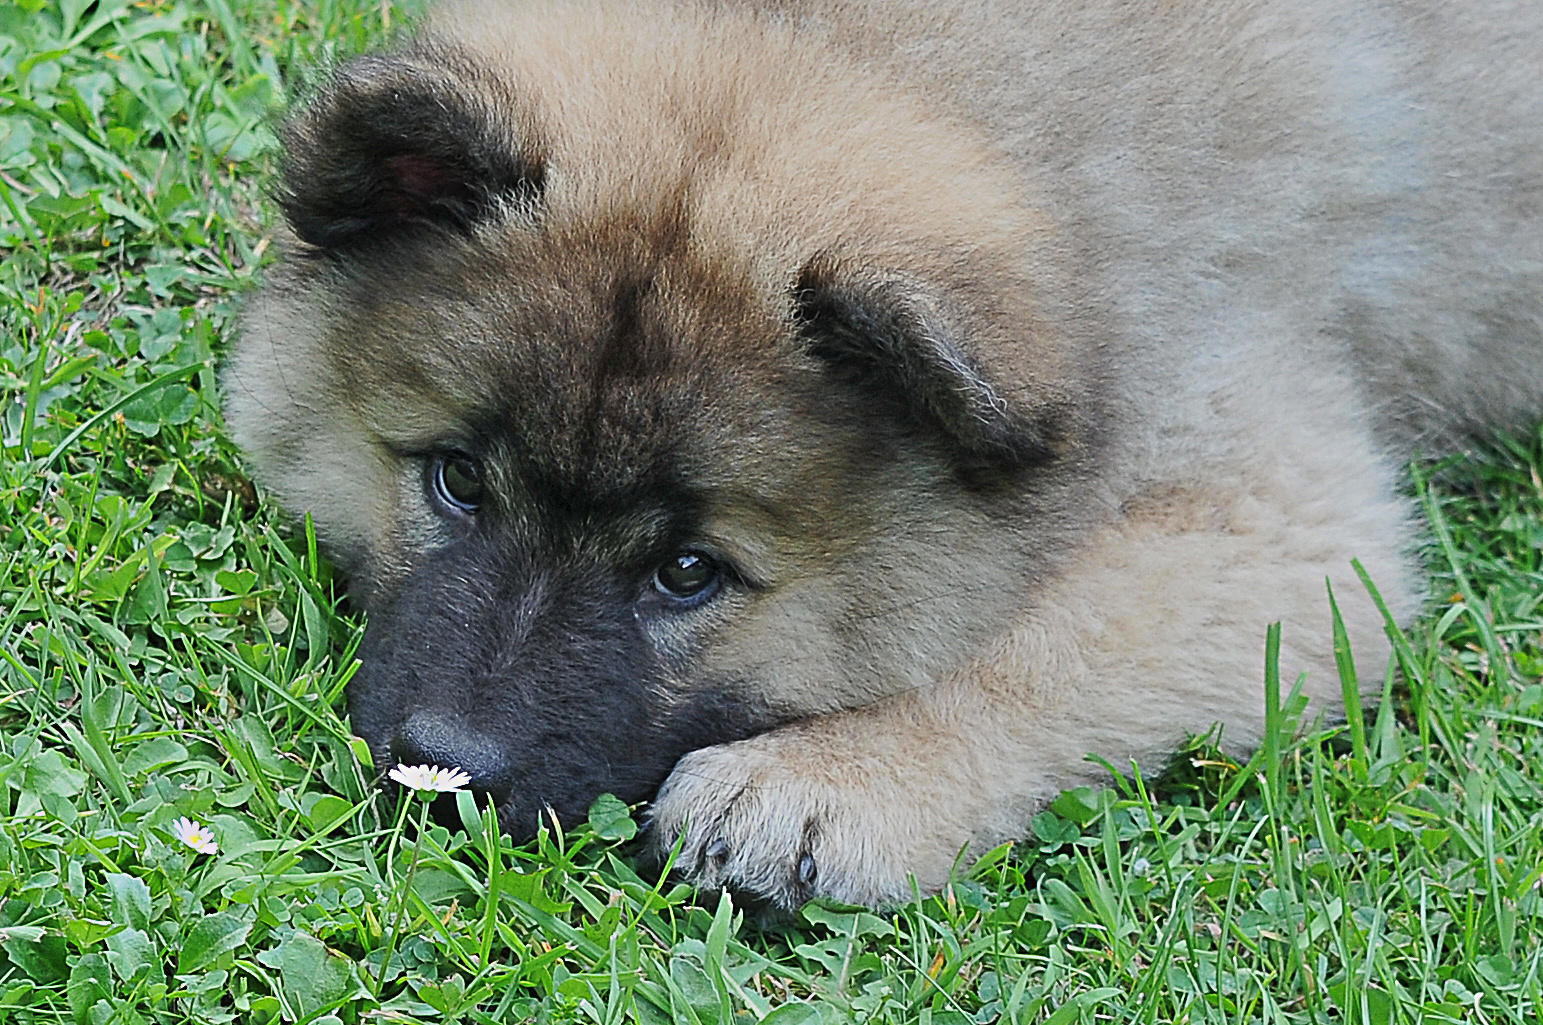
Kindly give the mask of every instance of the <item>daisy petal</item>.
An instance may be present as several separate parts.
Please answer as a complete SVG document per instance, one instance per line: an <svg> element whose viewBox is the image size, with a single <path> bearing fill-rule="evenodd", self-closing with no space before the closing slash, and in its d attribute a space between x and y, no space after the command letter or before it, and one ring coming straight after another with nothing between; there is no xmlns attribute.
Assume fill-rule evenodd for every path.
<svg viewBox="0 0 1543 1025"><path fill-rule="evenodd" d="M179 816L171 825L171 831L178 840L199 854L212 854L218 853L218 845L211 829L194 820Z"/></svg>
<svg viewBox="0 0 1543 1025"><path fill-rule="evenodd" d="M438 766L399 764L388 772L388 778L421 794L458 792L471 782L471 776L454 767L442 768Z"/></svg>

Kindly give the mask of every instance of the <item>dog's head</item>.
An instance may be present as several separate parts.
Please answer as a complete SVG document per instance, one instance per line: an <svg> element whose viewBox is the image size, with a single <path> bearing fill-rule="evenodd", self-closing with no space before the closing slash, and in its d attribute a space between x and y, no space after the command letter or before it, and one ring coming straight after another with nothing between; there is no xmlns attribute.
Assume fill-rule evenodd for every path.
<svg viewBox="0 0 1543 1025"><path fill-rule="evenodd" d="M570 821L604 790L631 801L648 797L683 753L924 684L961 665L1023 605L1029 581L1079 515L1063 497L1092 437L1084 350L1047 327L1063 283L1039 278L1034 256L1056 246L1001 160L966 131L824 49L757 20L663 14L632 4L514 15L505 8L453 8L406 49L345 64L288 125L281 197L292 234L285 260L250 304L226 380L231 426L265 482L291 510L308 512L370 621L348 709L379 760L458 765L497 798L506 828L528 834L546 805Z"/></svg>

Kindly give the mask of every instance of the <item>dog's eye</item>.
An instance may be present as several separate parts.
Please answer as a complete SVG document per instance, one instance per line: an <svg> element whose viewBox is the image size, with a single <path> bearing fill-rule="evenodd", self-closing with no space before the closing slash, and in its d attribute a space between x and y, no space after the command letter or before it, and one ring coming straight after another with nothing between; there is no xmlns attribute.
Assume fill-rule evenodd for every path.
<svg viewBox="0 0 1543 1025"><path fill-rule="evenodd" d="M475 512L485 499L485 486L483 482L481 468L475 460L461 454L447 454L436 457L433 466L433 480L436 494L445 504L465 512Z"/></svg>
<svg viewBox="0 0 1543 1025"><path fill-rule="evenodd" d="M703 554L688 551L677 555L659 567L655 573L653 583L656 590L667 597L684 602L696 602L704 600L715 591L721 579L721 571L715 562Z"/></svg>

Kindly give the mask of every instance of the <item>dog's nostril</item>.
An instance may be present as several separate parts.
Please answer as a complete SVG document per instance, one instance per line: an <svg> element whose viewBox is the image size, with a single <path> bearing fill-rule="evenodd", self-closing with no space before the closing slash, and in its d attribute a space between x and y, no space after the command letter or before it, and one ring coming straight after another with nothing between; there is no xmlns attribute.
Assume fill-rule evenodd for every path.
<svg viewBox="0 0 1543 1025"><path fill-rule="evenodd" d="M391 745L392 756L400 763L411 765L435 765L447 769L458 769L472 778L468 788L479 794L491 794L499 803L507 796L509 785L509 768L507 760L496 744L461 722L438 714L418 712L413 714L398 732Z"/></svg>

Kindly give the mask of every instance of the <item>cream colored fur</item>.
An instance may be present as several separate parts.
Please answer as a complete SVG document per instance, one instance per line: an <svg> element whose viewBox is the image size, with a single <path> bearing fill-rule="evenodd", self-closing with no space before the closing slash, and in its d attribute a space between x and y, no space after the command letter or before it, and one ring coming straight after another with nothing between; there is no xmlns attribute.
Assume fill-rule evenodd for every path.
<svg viewBox="0 0 1543 1025"><path fill-rule="evenodd" d="M1131 414L1122 478L1108 482L1111 520L1089 533L1023 619L967 669L872 706L685 758L655 803L662 847L685 831L684 865L702 865L701 878L787 893L802 852L813 853L819 892L856 903L887 903L940 886L957 860L1024 832L1029 816L1065 786L1103 777L1087 753L1154 769L1185 735L1220 721L1229 747L1248 751L1262 735L1262 638L1267 622L1285 620L1285 679L1305 670L1315 709L1333 714L1338 693L1324 580L1333 579L1367 689L1381 688L1387 649L1378 617L1348 565L1359 557L1402 618L1414 612L1420 591L1407 501L1395 496L1397 456L1481 424L1521 427L1543 411L1543 226L1522 201L1543 191L1543 9L1527 4L1202 3L878 4L793 4L845 44L991 132L1018 159L1026 190L1098 276ZM701 854L719 836L731 852L720 862ZM810 841L799 827L820 818L832 823Z"/></svg>

